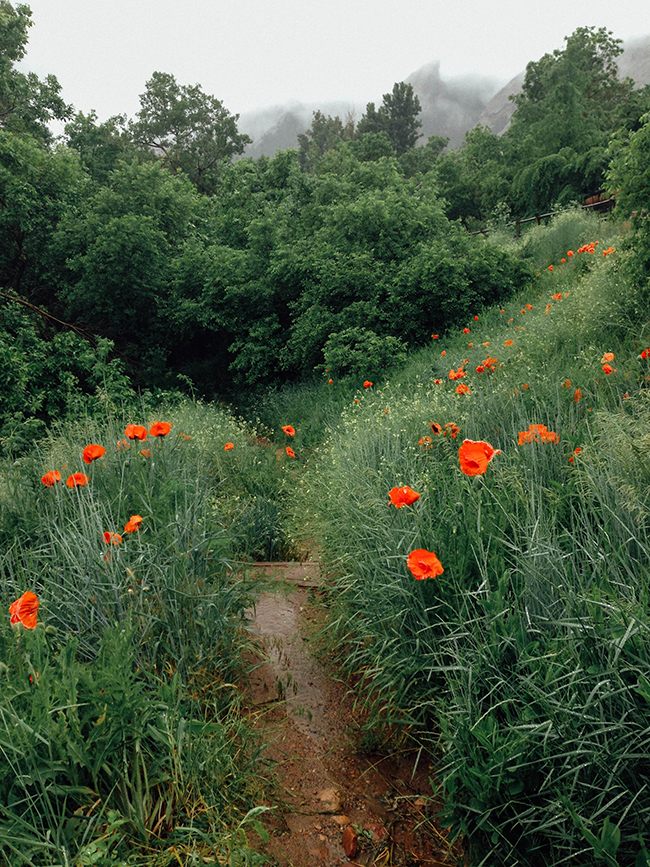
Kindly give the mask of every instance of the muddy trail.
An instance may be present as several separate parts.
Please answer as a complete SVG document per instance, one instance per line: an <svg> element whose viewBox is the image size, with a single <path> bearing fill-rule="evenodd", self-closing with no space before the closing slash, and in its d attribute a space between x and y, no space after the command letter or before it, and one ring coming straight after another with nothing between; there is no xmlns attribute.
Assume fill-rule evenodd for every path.
<svg viewBox="0 0 650 867"><path fill-rule="evenodd" d="M280 867L320 867L324 865L348 865L394 867L444 866L463 864L460 848L451 846L433 818L437 810L430 783L433 767L417 752L386 755L369 752L360 735L360 716L354 711L354 689L312 652L313 637L323 622L323 611L319 605L320 577L318 562L308 560L303 563L257 563L251 568L268 579L270 588L248 614L260 649L246 688L246 699L253 721L266 747L260 767L270 811L264 816L270 842L257 844Z"/></svg>

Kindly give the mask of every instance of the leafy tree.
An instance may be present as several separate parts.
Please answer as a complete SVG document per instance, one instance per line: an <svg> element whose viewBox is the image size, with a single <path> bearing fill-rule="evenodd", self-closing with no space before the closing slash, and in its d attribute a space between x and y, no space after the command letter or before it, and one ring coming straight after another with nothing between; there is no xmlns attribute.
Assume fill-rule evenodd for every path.
<svg viewBox="0 0 650 867"><path fill-rule="evenodd" d="M423 125L417 118L421 111L421 105L418 98L414 93L412 85L401 82L396 82L391 93L384 94L382 104L377 110L374 103L368 103L365 114L361 118L357 127L357 135L363 135L369 133L386 133L398 156L415 147L417 140L422 136L417 130Z"/></svg>
<svg viewBox="0 0 650 867"><path fill-rule="evenodd" d="M24 57L28 38L28 31L32 24L30 7L24 4L18 4L14 7L8 0L0 0L0 127L16 132L27 132L45 140L52 139L46 123L53 119L63 120L70 116L72 110L59 96L61 88L55 76L49 75L41 81L34 73L22 74L14 65Z"/></svg>
<svg viewBox="0 0 650 867"><path fill-rule="evenodd" d="M566 38L565 47L528 64L522 92L514 98L517 108L506 136L510 148L514 172L513 182L514 208L520 212L540 211L556 203L567 203L601 188L608 160L607 145L612 134L622 126L636 125L645 98L634 93L632 79L619 80L616 58L622 51L621 44L606 28L582 27Z"/></svg>
<svg viewBox="0 0 650 867"><path fill-rule="evenodd" d="M312 171L315 163L325 152L337 147L340 142L353 140L355 132L354 118L348 115L344 124L338 116L334 117L324 115L319 111L315 111L313 115L312 123L310 129L298 135L301 168L305 171Z"/></svg>
<svg viewBox="0 0 650 867"><path fill-rule="evenodd" d="M231 160L234 155L241 154L251 139L237 130L238 115L231 115L218 99L203 92L200 86L179 85L170 73L154 72L140 97L141 108L131 129L135 143L150 151L175 173L183 170L201 192L213 195L218 186L220 164Z"/></svg>
<svg viewBox="0 0 650 867"><path fill-rule="evenodd" d="M0 284L29 295L32 299L41 301L43 297L35 298L33 293L38 289L43 272L47 271L49 243L58 222L69 206L83 194L84 178L74 155L62 148L54 150L44 147L40 141L31 136L0 129Z"/></svg>
<svg viewBox="0 0 650 867"><path fill-rule="evenodd" d="M138 155L127 125L126 115L113 116L103 123L98 123L96 112L92 111L87 115L79 111L65 127L65 135L68 146L79 154L82 164L97 184L104 185L108 183L109 173L115 169L120 160L130 161Z"/></svg>

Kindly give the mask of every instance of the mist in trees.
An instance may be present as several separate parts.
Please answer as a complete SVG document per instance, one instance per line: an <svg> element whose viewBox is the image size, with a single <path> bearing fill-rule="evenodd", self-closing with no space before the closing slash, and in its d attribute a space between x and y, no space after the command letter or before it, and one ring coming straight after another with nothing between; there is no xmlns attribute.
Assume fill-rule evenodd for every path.
<svg viewBox="0 0 650 867"><path fill-rule="evenodd" d="M611 161L610 185L617 184L630 207L640 208L647 125L642 116L650 107L650 94L617 77L615 60L621 46L605 28L578 28L562 49L529 64L511 127L502 137L481 126L469 131L462 148L446 151L447 139L432 136L421 145L420 103L410 84L397 82L378 107L370 102L359 121L314 112L311 127L299 137L298 147L256 160L240 158L249 139L237 130L238 117L198 85L182 85L169 73L154 72L146 85L136 118L118 115L101 122L94 112L76 113L62 101L53 75L42 81L17 71L31 21L27 7L0 2L0 288L43 311L24 345L52 342L56 328L83 340L69 325L103 342L105 364L112 347L136 387L165 388L191 380L199 393L234 397L246 390L311 377L336 364L341 376L353 376L355 358L372 358L379 370L479 308L518 290L530 278L526 267L513 253L466 233L505 213L522 216L574 201L602 187ZM61 141L54 141L46 125L54 118L68 120ZM646 244L647 226L637 220L638 245Z"/></svg>

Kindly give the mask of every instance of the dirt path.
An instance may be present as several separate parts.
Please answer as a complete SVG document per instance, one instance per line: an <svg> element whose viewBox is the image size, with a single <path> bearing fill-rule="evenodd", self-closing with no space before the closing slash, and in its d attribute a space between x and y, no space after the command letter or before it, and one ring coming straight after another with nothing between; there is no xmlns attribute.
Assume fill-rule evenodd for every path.
<svg viewBox="0 0 650 867"><path fill-rule="evenodd" d="M258 665L248 683L248 701L266 747L267 766L261 771L272 783L269 805L274 808L266 822L270 835L269 843L260 847L282 867L320 867L324 865L413 865L462 865L458 849L452 850L430 816L437 808L431 802L430 767L414 755L382 756L361 751L358 747L359 722L352 709L353 695L346 685L311 654L310 637L323 620L318 604L320 575L317 562L256 564L253 568L275 582L276 591L263 593L254 611L249 612L252 627L259 636L261 651Z"/></svg>

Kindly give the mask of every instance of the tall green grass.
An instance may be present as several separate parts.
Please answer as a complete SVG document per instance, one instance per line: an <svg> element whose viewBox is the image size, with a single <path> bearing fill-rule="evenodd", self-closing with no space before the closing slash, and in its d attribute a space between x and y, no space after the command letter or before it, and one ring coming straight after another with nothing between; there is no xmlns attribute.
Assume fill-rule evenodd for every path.
<svg viewBox="0 0 650 867"><path fill-rule="evenodd" d="M318 534L323 542L333 616L331 629L351 669L366 674L357 696L378 723L413 727L418 740L440 756L437 778L444 794L446 822L465 838L474 865L650 864L650 655L648 507L650 403L648 362L638 357L648 343L648 312L619 274L616 255L600 252L619 243L617 228L578 214L532 232L522 241L522 255L532 257L539 274L523 296L467 322L468 334L445 335L382 388L358 392L312 461L294 494L294 534ZM488 441L500 451L481 476L466 477L459 468L458 449L464 438ZM406 567L407 554L418 547L436 552L445 570L440 577L417 583ZM389 489L407 484L422 495L414 505L396 510L388 500ZM559 442L519 442L519 434L540 423L559 435ZM458 395L448 370L464 365L471 394ZM452 423L459 427L458 439L434 433L429 425ZM494 371L473 372L487 355L499 359ZM606 376L601 358L613 351L615 372ZM575 251L590 240L599 241L594 254Z"/></svg>
<svg viewBox="0 0 650 867"><path fill-rule="evenodd" d="M224 410L188 403L155 412L143 405L140 418L88 420L62 426L30 454L1 468L0 485L3 507L0 603L6 609L28 589L39 596L38 624L34 630L0 619L0 752L0 852L6 864L21 865L168 863L181 851L189 860L206 858L236 864L263 863L246 844L246 824L258 826L254 804L259 747L240 714L238 685L249 635L245 612L255 598L256 586L236 567L242 544L233 529L241 510L236 503L252 493L240 479L248 470L262 492L279 487L282 475L247 429ZM138 441L125 437L126 422L149 425L158 418L174 424L167 436ZM103 445L105 454L87 466L81 456L88 443ZM40 478L52 469L61 473L61 481L50 488ZM82 471L88 484L69 488L65 479ZM125 528L134 514L142 518L138 529L128 534ZM120 535L119 545L105 541L104 533Z"/></svg>

